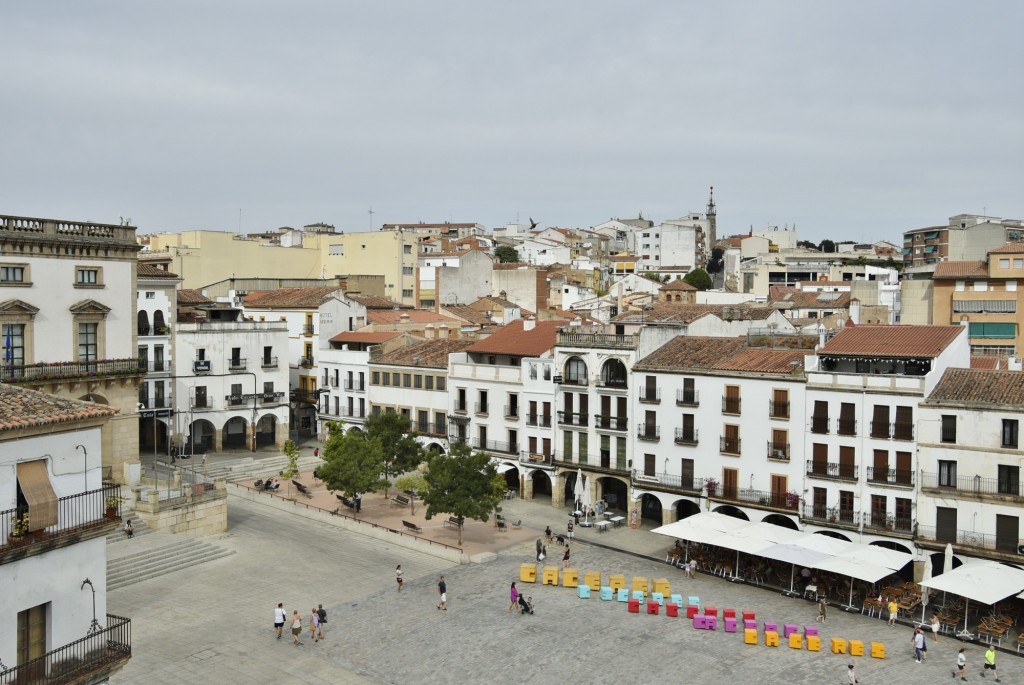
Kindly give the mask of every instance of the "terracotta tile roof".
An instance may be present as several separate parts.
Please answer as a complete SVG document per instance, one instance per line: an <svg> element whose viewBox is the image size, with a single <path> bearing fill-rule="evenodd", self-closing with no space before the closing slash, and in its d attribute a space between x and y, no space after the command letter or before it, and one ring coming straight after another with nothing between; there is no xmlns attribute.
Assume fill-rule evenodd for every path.
<svg viewBox="0 0 1024 685"><path fill-rule="evenodd" d="M652 309L642 311L630 311L621 313L611 320L617 323L635 323L650 322L673 323L691 323L708 314L724 317L726 307L730 310L730 318L738 318L744 320L765 320L777 311L773 307L761 305L738 305L734 306L670 303L656 302ZM739 312L738 316L732 312Z"/></svg>
<svg viewBox="0 0 1024 685"><path fill-rule="evenodd" d="M1006 369L1006 362L999 357L995 356L973 355L971 357L970 364L972 369L991 370L1002 368Z"/></svg>
<svg viewBox="0 0 1024 685"><path fill-rule="evenodd" d="M639 257L632 255L615 255L608 258L613 262L633 262L638 261Z"/></svg>
<svg viewBox="0 0 1024 685"><path fill-rule="evenodd" d="M264 291L253 291L244 297L244 303L246 307L287 308L318 308L333 293L341 289L337 286L329 287L287 288Z"/></svg>
<svg viewBox="0 0 1024 685"><path fill-rule="evenodd" d="M752 348L747 348L713 366L717 370L768 373L791 375L802 375L804 367L804 358L810 354L811 350L787 350Z"/></svg>
<svg viewBox="0 0 1024 685"><path fill-rule="evenodd" d="M892 325L861 325L843 329L825 345L820 352L823 356L868 356L917 358L937 356L960 335L966 330L960 326Z"/></svg>
<svg viewBox="0 0 1024 685"><path fill-rule="evenodd" d="M428 340L394 350L375 359L371 359L371 364L376 365L408 366L430 368L446 369L448 365L448 356L453 353L461 352L478 341L470 339L448 339L446 340Z"/></svg>
<svg viewBox="0 0 1024 685"><path fill-rule="evenodd" d="M392 309L396 308L405 309L411 309L412 305L403 305L385 297L355 293L346 293L347 299L362 305L368 309Z"/></svg>
<svg viewBox="0 0 1024 685"><path fill-rule="evenodd" d="M179 289L177 292L177 303L180 305L185 305L208 304L212 303L213 301L202 294L200 290L196 289Z"/></svg>
<svg viewBox="0 0 1024 685"><path fill-rule="evenodd" d="M933 275L933 280L945 279L968 278L985 278L988 276L987 265L982 261L944 261L937 264Z"/></svg>
<svg viewBox="0 0 1024 685"><path fill-rule="evenodd" d="M492 323L486 312L472 308L468 305L447 305L442 308L450 314L471 323L479 325L487 325Z"/></svg>
<svg viewBox="0 0 1024 685"><path fill-rule="evenodd" d="M503 307L512 308L520 308L516 304L504 298L493 296L485 296L480 298L472 304L474 305L482 303L492 303L497 304Z"/></svg>
<svg viewBox="0 0 1024 685"><path fill-rule="evenodd" d="M18 386L0 383L0 432L27 427L64 423L116 415L119 410L110 406L56 397L48 394Z"/></svg>
<svg viewBox="0 0 1024 685"><path fill-rule="evenodd" d="M164 270L153 265L140 262L137 266L137 274L139 278L178 278L177 274Z"/></svg>
<svg viewBox="0 0 1024 685"><path fill-rule="evenodd" d="M794 308L823 308L844 309L849 307L851 296L849 292L839 292L831 291L823 292L789 290L770 300L774 303L789 303Z"/></svg>
<svg viewBox="0 0 1024 685"><path fill-rule="evenodd" d="M375 344L383 342L404 334L398 331L347 331L330 338L330 342Z"/></svg>
<svg viewBox="0 0 1024 685"><path fill-rule="evenodd" d="M663 286L658 290L663 291L696 291L697 289L693 286L687 283L682 279L677 279Z"/></svg>
<svg viewBox="0 0 1024 685"><path fill-rule="evenodd" d="M524 331L524 321L516 321L499 328L488 337L467 349L467 352L487 354L502 354L520 356L536 357L555 347L558 329L564 325L564 321L544 321L536 322L532 330Z"/></svg>
<svg viewBox="0 0 1024 685"><path fill-rule="evenodd" d="M988 254L1019 254L1024 253L1024 241L1017 241L1009 243L1002 246L988 251Z"/></svg>
<svg viewBox="0 0 1024 685"><path fill-rule="evenodd" d="M1006 405L1024 405L1024 372L1016 371L951 368L946 370L942 378L928 397L927 402L953 402Z"/></svg>
<svg viewBox="0 0 1024 685"><path fill-rule="evenodd" d="M437 323L460 324L459 320L439 314L428 310L404 309L402 310L368 310L367 317L369 323L378 324L388 324L401 323L403 315L408 315L409 323Z"/></svg>
<svg viewBox="0 0 1024 685"><path fill-rule="evenodd" d="M635 364L633 370L650 371L664 370L673 371L686 369L703 370L712 369L719 363L736 354L745 347L745 338L730 338L695 336L678 336Z"/></svg>

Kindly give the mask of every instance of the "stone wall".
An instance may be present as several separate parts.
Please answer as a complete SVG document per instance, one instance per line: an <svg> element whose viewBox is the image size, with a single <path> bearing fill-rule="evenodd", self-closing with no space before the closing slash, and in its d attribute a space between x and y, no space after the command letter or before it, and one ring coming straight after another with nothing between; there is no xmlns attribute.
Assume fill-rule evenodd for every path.
<svg viewBox="0 0 1024 685"><path fill-rule="evenodd" d="M149 491L147 499L138 501L135 505L134 515L145 521L150 529L197 537L227 532L227 494L224 479L217 479L215 489L165 500L159 500L156 491Z"/></svg>

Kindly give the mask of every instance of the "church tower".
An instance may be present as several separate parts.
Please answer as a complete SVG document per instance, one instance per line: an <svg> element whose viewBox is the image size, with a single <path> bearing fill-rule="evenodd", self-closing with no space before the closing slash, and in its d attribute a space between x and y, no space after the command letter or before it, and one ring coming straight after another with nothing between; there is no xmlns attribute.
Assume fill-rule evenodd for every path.
<svg viewBox="0 0 1024 685"><path fill-rule="evenodd" d="M717 242L716 219L717 215L716 211L716 207L713 196L713 186L711 186L709 198L706 210L706 217L709 224L708 247L709 251L714 248Z"/></svg>

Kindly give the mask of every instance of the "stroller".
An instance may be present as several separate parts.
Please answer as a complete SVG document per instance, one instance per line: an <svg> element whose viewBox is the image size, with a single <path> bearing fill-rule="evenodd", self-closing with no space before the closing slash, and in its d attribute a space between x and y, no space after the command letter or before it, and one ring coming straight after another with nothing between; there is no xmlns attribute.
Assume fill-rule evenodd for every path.
<svg viewBox="0 0 1024 685"><path fill-rule="evenodd" d="M519 605L521 614L534 614L534 610L532 600L532 596L524 599L524 597L521 593L518 598L518 605Z"/></svg>

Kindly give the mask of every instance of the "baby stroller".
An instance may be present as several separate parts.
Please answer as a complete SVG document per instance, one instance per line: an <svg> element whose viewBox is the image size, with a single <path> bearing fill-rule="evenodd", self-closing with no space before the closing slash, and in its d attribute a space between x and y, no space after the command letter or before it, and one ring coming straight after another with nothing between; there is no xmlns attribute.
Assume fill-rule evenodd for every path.
<svg viewBox="0 0 1024 685"><path fill-rule="evenodd" d="M518 598L518 605L519 605L521 614L534 614L534 610L532 600L532 596L524 599L524 596L520 594Z"/></svg>

